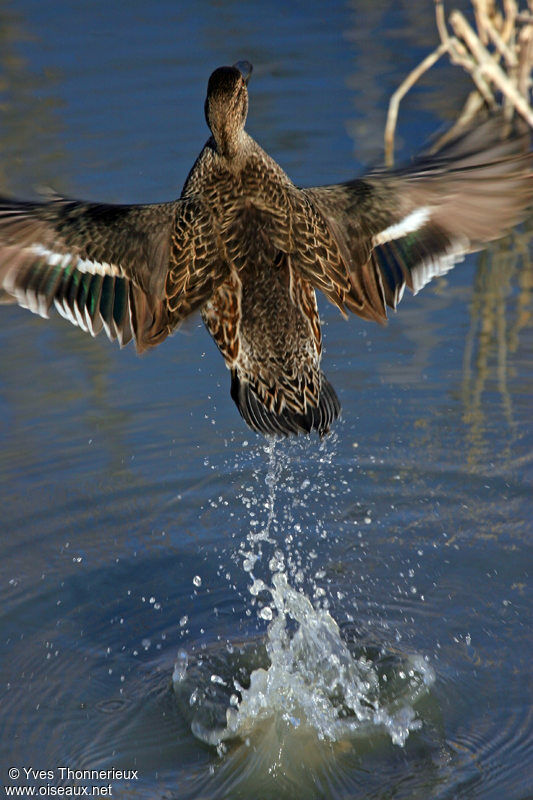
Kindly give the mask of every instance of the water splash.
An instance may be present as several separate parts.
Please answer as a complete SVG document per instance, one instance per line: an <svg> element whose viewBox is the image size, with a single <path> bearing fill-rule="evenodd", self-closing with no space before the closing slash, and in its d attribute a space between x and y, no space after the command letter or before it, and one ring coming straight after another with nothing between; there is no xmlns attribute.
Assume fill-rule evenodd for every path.
<svg viewBox="0 0 533 800"><path fill-rule="evenodd" d="M235 553L248 579L249 605L256 610L257 618L270 622L262 643L250 642L224 650L201 650L201 657L189 657L183 650L179 655L173 675L174 689L195 736L223 750L223 742L238 738L246 741L262 723L278 719L287 730L313 732L318 740L336 742L354 736L385 730L394 744L403 746L410 732L422 726L412 704L429 689L434 680L434 672L422 656L404 656L369 646L342 631L330 613L327 592L319 583L325 573L316 568L317 552L306 547L302 518L313 528L313 541L328 538L324 513L318 514L315 492L329 486L326 475L335 454L331 442L320 444L314 475L299 482L289 448L272 440L264 449L267 456L266 493L243 491L242 501L249 514L249 531ZM279 500L280 488L284 488L284 503Z"/></svg>
<svg viewBox="0 0 533 800"><path fill-rule="evenodd" d="M383 703L380 683L388 680L384 671L363 653L349 649L336 622L327 610L314 607L307 596L291 587L284 572L280 571L274 575L270 590L276 615L267 630L266 651L270 664L268 668L258 668L251 673L249 689L236 684L242 698L237 708L229 708L227 712L227 727L223 738L246 735L258 721L276 714L293 727L310 726L320 739L335 741L354 733L361 733L364 724L385 727L395 744L403 745L410 731L421 726L411 705L420 694L424 693L433 680L433 672L423 659L415 658L402 665L405 684L399 697L389 698Z"/></svg>

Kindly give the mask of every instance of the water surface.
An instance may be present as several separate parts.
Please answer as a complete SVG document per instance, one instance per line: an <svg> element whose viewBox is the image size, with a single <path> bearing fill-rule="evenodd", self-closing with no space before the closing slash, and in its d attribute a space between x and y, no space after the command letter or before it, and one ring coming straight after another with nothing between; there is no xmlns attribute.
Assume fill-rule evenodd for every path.
<svg viewBox="0 0 533 800"><path fill-rule="evenodd" d="M45 322L15 307L0 308L0 601L0 770L9 786L8 768L138 769L138 779L113 781L113 796L123 798L463 798L527 800L533 775L533 726L530 686L531 452L532 273L528 231L522 229L484 255L470 258L416 298L406 297L386 329L353 319L347 323L324 301L325 371L339 393L344 415L330 439L269 444L244 428L229 396L229 374L198 319L143 359L102 339L90 340L58 318ZM266 9L240 2L76 3L19 0L0 4L0 182L2 191L29 197L40 184L84 198L130 203L174 198L206 137L202 105L208 73L218 65L246 57L255 63L248 129L300 185L314 185L350 177L381 158L381 136L389 93L436 41L429 2L273 3ZM452 119L470 87L462 74L443 63L407 98L400 115L399 152L408 159L432 132Z"/></svg>

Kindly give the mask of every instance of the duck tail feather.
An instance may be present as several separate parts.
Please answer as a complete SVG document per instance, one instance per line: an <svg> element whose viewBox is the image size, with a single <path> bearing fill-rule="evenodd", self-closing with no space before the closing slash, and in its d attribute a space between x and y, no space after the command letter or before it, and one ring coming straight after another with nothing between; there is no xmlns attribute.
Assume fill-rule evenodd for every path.
<svg viewBox="0 0 533 800"><path fill-rule="evenodd" d="M304 414L296 412L285 406L281 412L270 411L259 398L250 382L244 377L238 375L236 370L232 370L231 389L231 396L244 420L252 430L270 436L287 437L291 435L309 434L315 429L321 438L329 432L331 425L340 414L341 406L335 391L325 376L321 372L321 389L318 407L308 407Z"/></svg>

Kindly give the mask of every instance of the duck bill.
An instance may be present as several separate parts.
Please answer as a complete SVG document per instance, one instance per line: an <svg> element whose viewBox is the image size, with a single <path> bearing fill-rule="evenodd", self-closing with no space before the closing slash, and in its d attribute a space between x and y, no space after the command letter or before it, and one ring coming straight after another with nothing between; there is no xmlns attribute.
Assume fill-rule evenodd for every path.
<svg viewBox="0 0 533 800"><path fill-rule="evenodd" d="M232 65L240 71L244 81L247 86L253 69L252 64L246 60L241 60Z"/></svg>

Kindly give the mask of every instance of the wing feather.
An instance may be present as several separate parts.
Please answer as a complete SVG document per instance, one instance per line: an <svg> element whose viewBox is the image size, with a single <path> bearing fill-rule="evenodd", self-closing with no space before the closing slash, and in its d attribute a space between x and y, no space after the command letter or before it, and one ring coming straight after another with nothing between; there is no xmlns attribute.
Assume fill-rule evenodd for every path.
<svg viewBox="0 0 533 800"><path fill-rule="evenodd" d="M533 203L533 155L530 150L530 134L523 134L500 140L501 123L497 120L490 120L452 141L437 153L423 155L408 168L370 173L367 177L336 185L304 189L303 193L325 220L326 236L335 239L344 272L339 280L339 258L331 265L325 265L322 259L299 269L312 283L335 302L335 292L343 298L346 308L364 318L386 321L386 306L396 308L406 286L415 294L434 277L445 273L470 252L499 237L522 220ZM323 291L329 279L335 286ZM346 290L346 279L351 283L350 291Z"/></svg>
<svg viewBox="0 0 533 800"><path fill-rule="evenodd" d="M162 204L130 206L83 202L56 197L52 201L37 203L0 198L0 287L24 307L47 318L52 306L68 321L95 336L103 329L111 340L118 340L122 347L134 338L138 352L159 343L188 315L205 302L226 274L219 256L209 212L199 200L190 198Z"/></svg>

